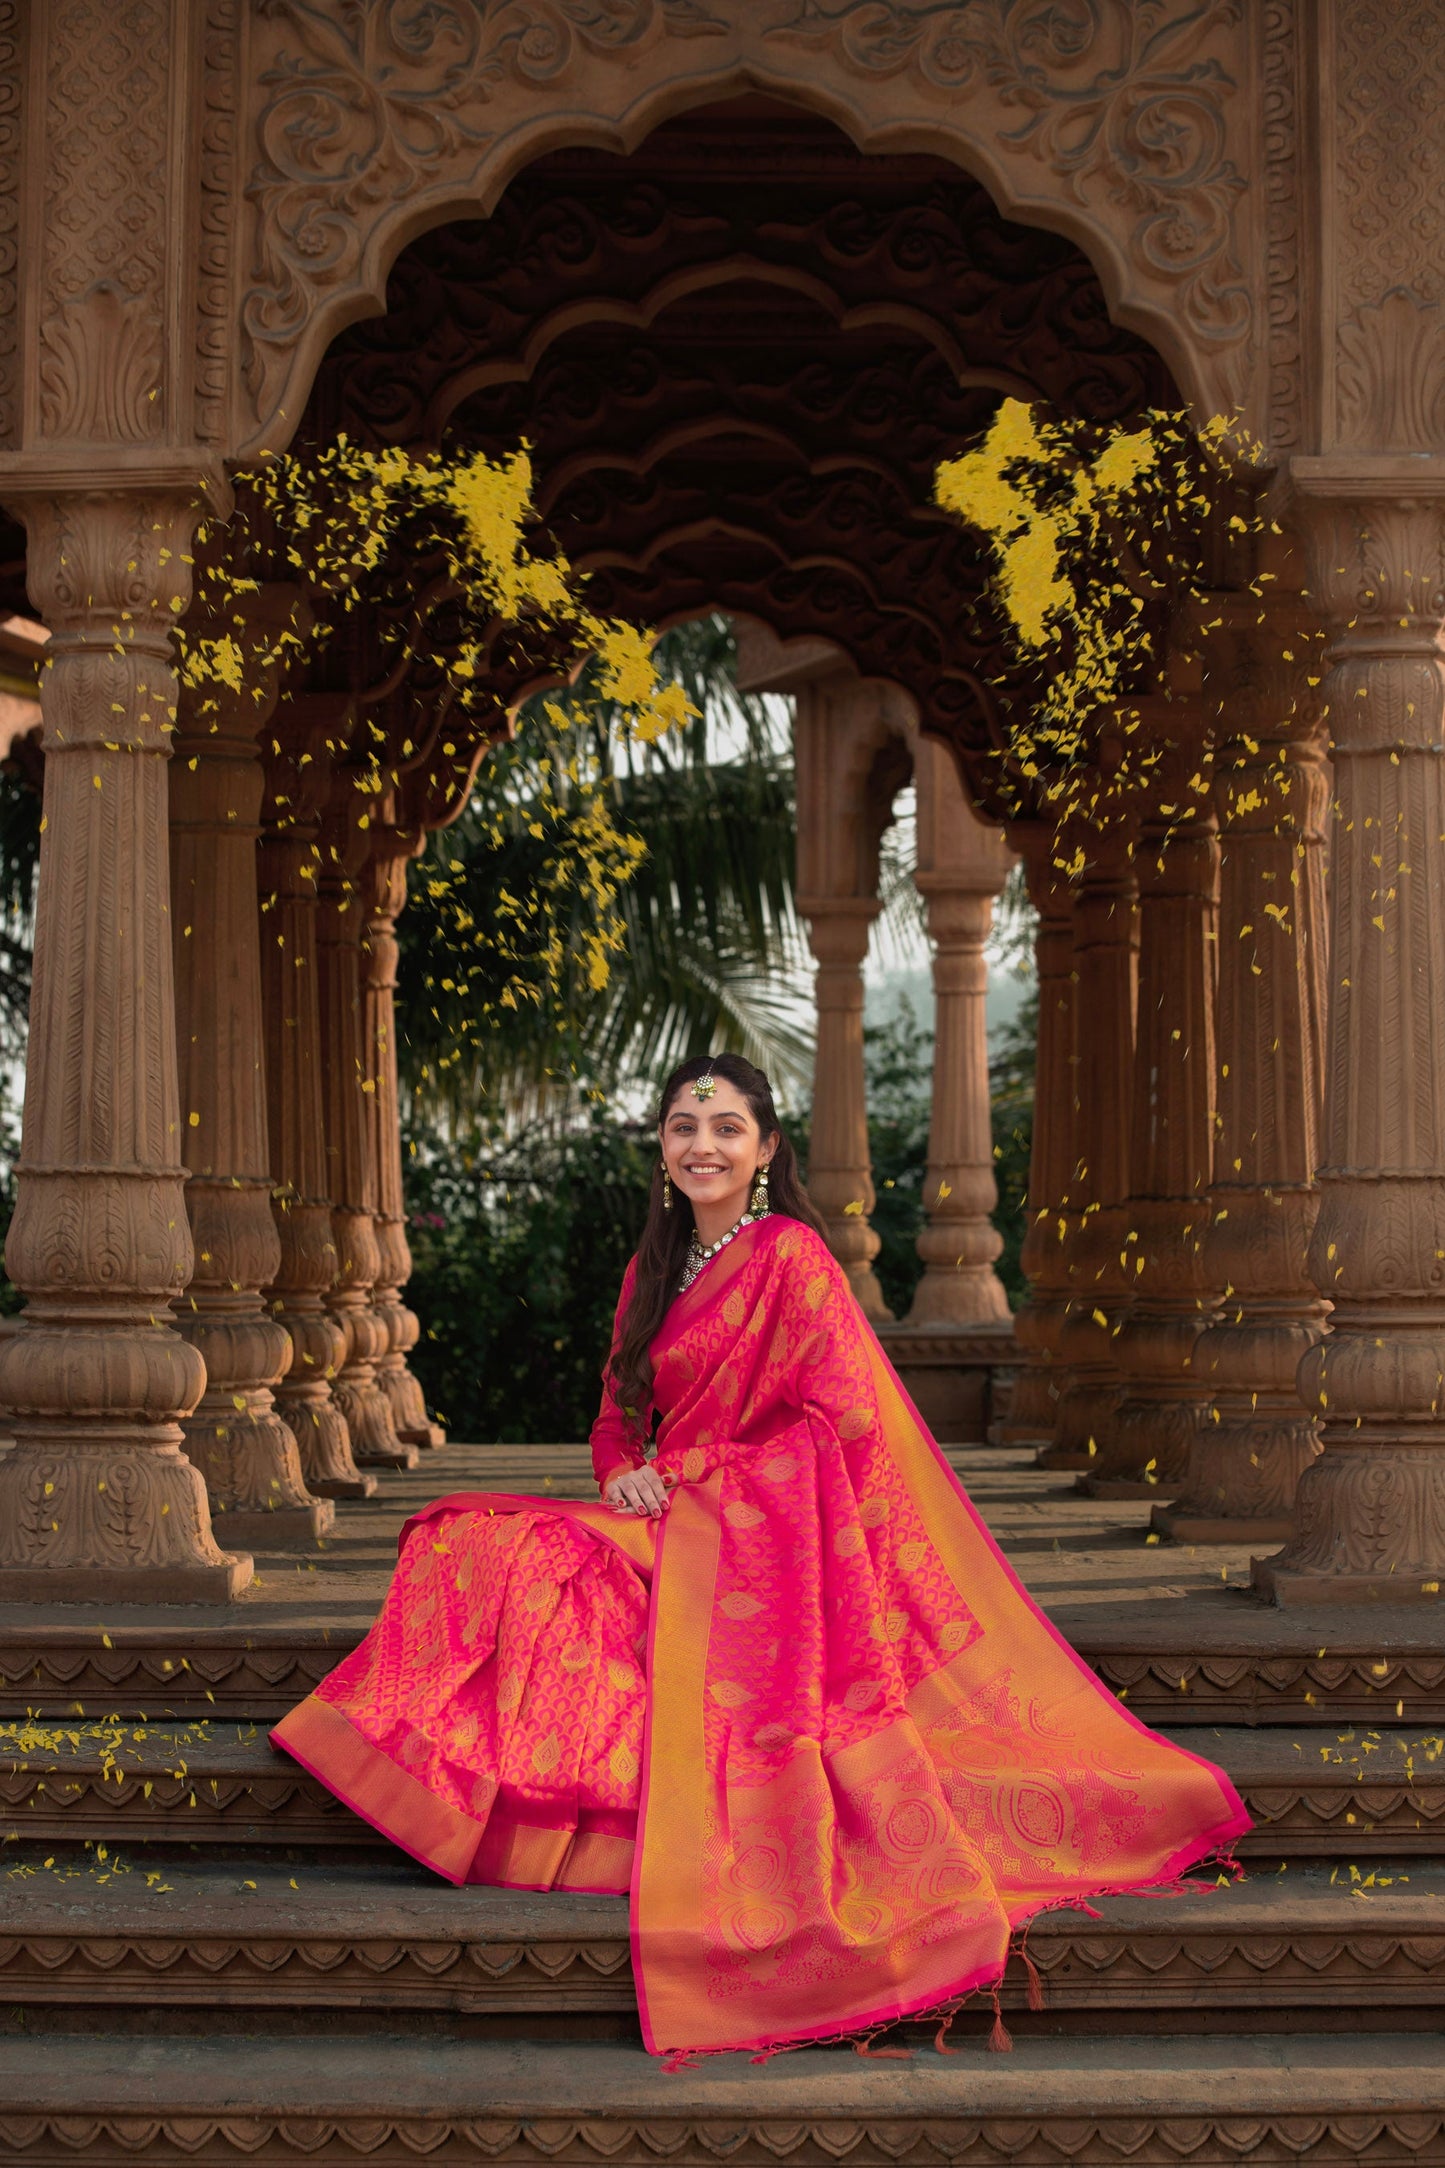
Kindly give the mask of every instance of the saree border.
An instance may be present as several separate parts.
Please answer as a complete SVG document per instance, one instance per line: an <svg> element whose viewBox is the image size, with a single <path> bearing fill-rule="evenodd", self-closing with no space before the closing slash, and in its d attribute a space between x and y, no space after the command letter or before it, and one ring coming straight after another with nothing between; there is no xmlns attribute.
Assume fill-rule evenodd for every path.
<svg viewBox="0 0 1445 2168"><path fill-rule="evenodd" d="M873 1329L859 1311L868 1336L870 1368L875 1383L895 1399L914 1432L911 1454L899 1451L898 1425L880 1421L880 1434L962 1601L978 1616L957 1571L947 1536L947 1513L938 1513L936 1503L945 1492L950 1504L963 1510L1016 1600L1064 1658L1084 1689L1098 1697L1111 1715L1137 1734L1156 1742L1159 1735L1110 1691L1032 1596L981 1516L902 1385ZM1172 1879L1216 1849L1248 1831L1254 1825L1237 1790L1226 1774L1207 1758L1170 1740L1160 1743L1207 1774L1217 1787L1226 1813L1197 1839L1173 1852L1157 1874L1133 1883L1107 1880L1080 1895L1136 1890ZM914 1698L953 1669L944 1665L914 1691ZM997 1623L981 1619L986 1631L999 1631ZM918 1466L918 1445L926 1447L926 1456ZM1039 1908L1020 1912L1020 1920ZM967 1658L966 1649L955 1664Z"/></svg>
<svg viewBox="0 0 1445 2168"><path fill-rule="evenodd" d="M627 1895L631 1882L636 1839L609 1825L628 1818L614 1813L582 1813L575 1822L555 1825L523 1820L499 1803L481 1820L443 1801L367 1737L342 1712L313 1693L270 1731L271 1742L325 1785L351 1811L420 1864L457 1887L479 1883L528 1890Z"/></svg>
<svg viewBox="0 0 1445 2168"><path fill-rule="evenodd" d="M646 1670L648 1683L637 1843L631 1888L630 1945L644 2045L655 2055L671 2050L657 2045L656 2011L682 1992L692 1971L689 1922L698 1921L706 1784L704 1696L714 1594L720 1549L721 1467L700 1483L678 1487L662 1522L650 1612Z"/></svg>

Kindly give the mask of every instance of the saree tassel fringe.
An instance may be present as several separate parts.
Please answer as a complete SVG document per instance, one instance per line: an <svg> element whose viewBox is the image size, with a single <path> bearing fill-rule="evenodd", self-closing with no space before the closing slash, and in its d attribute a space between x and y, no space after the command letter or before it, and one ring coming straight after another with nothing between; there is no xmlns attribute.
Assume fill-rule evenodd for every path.
<svg viewBox="0 0 1445 2168"><path fill-rule="evenodd" d="M986 2043L987 2049L991 2052L1002 2053L1013 2052L1014 2042L1003 2020L998 1989L994 1987L992 1994L994 2022Z"/></svg>

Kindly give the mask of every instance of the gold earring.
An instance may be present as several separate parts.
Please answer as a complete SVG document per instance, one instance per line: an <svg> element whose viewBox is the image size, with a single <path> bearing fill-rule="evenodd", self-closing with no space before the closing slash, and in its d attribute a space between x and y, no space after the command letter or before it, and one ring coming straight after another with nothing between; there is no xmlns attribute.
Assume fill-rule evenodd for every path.
<svg viewBox="0 0 1445 2168"><path fill-rule="evenodd" d="M665 1162L662 1167L662 1193L663 1209L670 1212L673 1208L673 1188Z"/></svg>
<svg viewBox="0 0 1445 2168"><path fill-rule="evenodd" d="M764 1216L769 1212L768 1163L763 1163L757 1170L749 1210L754 1217Z"/></svg>

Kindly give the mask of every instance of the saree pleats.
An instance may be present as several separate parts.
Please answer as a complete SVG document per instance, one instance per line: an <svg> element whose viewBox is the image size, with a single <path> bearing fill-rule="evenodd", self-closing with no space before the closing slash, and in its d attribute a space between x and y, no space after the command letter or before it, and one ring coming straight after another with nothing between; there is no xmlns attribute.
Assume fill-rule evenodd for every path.
<svg viewBox="0 0 1445 2168"><path fill-rule="evenodd" d="M1036 1912L1103 1892L1164 1884L1249 1826L1237 1795L1218 1769L1149 1732L1108 1694L1026 1595L912 1407L828 1251L809 1229L782 1219L745 1230L671 1309L652 1351L660 1416L656 1465L674 1487L658 1530L598 1508L482 1496L443 1500L405 1531L397 1579L372 1636L274 1736L378 1826L451 1878L547 1887L621 1888L630 1859L634 1966L645 2039L652 2050L755 2048L857 2031L948 2004L1000 1977L1013 1933Z"/></svg>
<svg viewBox="0 0 1445 2168"><path fill-rule="evenodd" d="M631 1877L642 1760L648 1592L642 1573L613 1544L590 1534L584 1518L483 1497L475 1510L446 1501L413 1524L382 1612L363 1645L275 1729L275 1740L390 1839L449 1879L524 1887L626 1891Z"/></svg>

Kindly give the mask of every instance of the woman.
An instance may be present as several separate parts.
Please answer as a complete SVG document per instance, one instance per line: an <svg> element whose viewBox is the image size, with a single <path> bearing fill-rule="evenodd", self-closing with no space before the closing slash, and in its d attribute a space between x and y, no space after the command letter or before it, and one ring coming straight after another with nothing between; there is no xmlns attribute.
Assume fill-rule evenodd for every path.
<svg viewBox="0 0 1445 2168"><path fill-rule="evenodd" d="M388 1601L368 1638L272 1736L385 1835L453 1882L631 1893L634 1967L646 2044L655 2052L763 2047L872 2029L998 1982L1014 1930L1042 1909L1169 1880L1249 1826L1236 1792L1219 1770L1149 1732L1106 1692L1025 1594L907 1399L823 1240L760 1071L724 1055L682 1064L664 1088L649 1219L623 1285L593 1448L601 1505L481 1493L445 1497L407 1525Z"/></svg>

